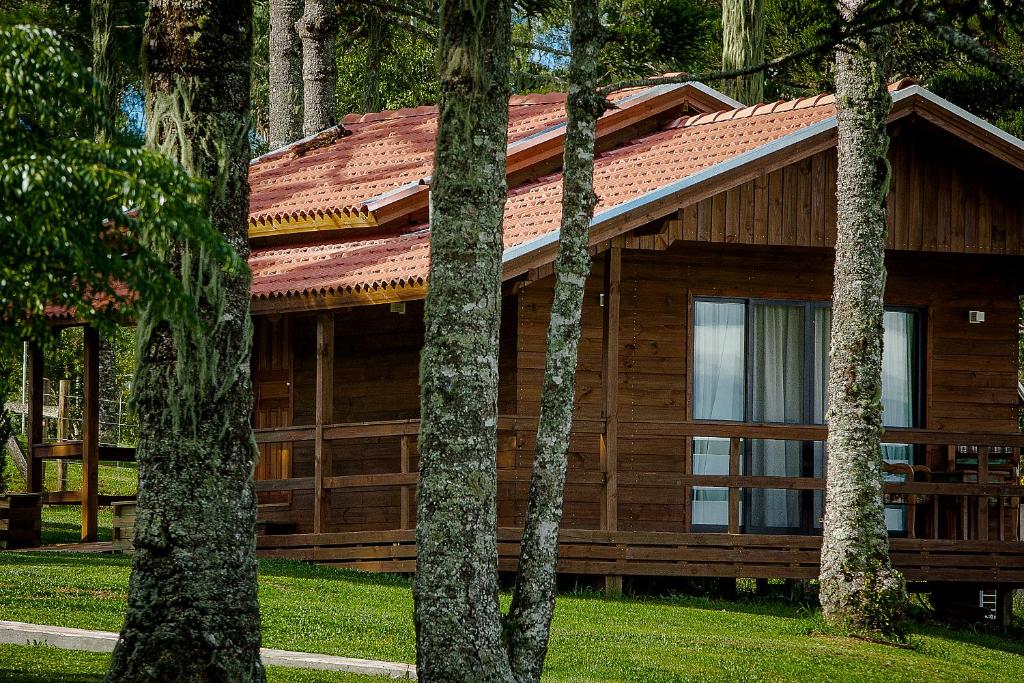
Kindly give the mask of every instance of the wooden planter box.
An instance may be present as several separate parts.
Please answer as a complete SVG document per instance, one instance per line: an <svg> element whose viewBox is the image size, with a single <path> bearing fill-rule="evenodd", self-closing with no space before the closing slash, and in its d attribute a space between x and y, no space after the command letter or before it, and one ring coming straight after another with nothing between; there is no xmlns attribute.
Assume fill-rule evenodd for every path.
<svg viewBox="0 0 1024 683"><path fill-rule="evenodd" d="M136 516L136 501L125 501L112 503L112 550L116 553L131 553L134 549L133 545L134 527Z"/></svg>
<svg viewBox="0 0 1024 683"><path fill-rule="evenodd" d="M6 494L0 496L0 546L10 549L38 547L41 543L41 494Z"/></svg>

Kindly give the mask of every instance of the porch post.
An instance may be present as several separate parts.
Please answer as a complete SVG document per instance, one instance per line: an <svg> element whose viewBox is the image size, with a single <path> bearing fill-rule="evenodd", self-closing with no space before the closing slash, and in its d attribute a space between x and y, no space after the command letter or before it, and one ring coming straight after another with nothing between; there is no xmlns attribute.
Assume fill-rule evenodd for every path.
<svg viewBox="0 0 1024 683"><path fill-rule="evenodd" d="M603 412L605 424L600 448L601 469L604 474L603 498L601 510L602 529L611 532L617 531L617 475L618 381L621 263L621 247L613 244L607 252L605 274L603 321ZM610 575L605 577L605 591L609 594L620 594L622 590L622 576Z"/></svg>
<svg viewBox="0 0 1024 683"><path fill-rule="evenodd" d="M28 371L28 391L27 402L28 424L27 437L28 445L27 452L26 493L32 493L42 492L44 467L43 461L35 457L34 447L43 442L43 388L44 360L42 350L38 344L29 342L27 357Z"/></svg>
<svg viewBox="0 0 1024 683"><path fill-rule="evenodd" d="M82 456L81 510L82 514L81 537L82 542L95 542L97 538L98 486L99 437L99 335L97 330L89 325L83 329L84 349Z"/></svg>
<svg viewBox="0 0 1024 683"><path fill-rule="evenodd" d="M329 501L324 499L330 494L323 487L324 474L330 471L330 456L324 444L324 426L333 422L334 332L334 312L327 312L318 314L317 323L316 389L315 432L314 513L314 534L326 531L329 521Z"/></svg>

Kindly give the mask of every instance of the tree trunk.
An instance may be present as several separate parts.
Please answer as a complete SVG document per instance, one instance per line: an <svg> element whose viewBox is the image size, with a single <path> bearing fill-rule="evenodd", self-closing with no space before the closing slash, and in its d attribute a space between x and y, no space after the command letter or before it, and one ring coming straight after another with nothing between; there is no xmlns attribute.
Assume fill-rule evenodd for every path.
<svg viewBox="0 0 1024 683"><path fill-rule="evenodd" d="M601 72L599 54L603 41L597 0L572 0L570 11L572 49L569 70L561 220L552 309L547 335L546 362L532 478L513 600L505 625L510 661L518 682L539 682L547 649L550 623L554 611L559 530L562 517L568 446L575 399L575 381L585 283L590 272L589 229L596 198L593 189L594 150L597 118L605 111L606 101L597 91Z"/></svg>
<svg viewBox="0 0 1024 683"><path fill-rule="evenodd" d="M883 68L885 34L877 30L861 38L852 48L837 50L836 87L838 131L838 215L829 382L827 494L821 560L821 601L827 621L845 628L895 634L907 599L903 577L891 567L883 501L881 376L886 226L885 198L889 187L887 118L892 105ZM846 0L839 5L848 19L863 0Z"/></svg>
<svg viewBox="0 0 1024 683"><path fill-rule="evenodd" d="M302 0L270 0L269 11L269 149L276 149L302 137L303 125L303 69L301 45L295 25L302 18L303 5Z"/></svg>
<svg viewBox="0 0 1024 683"><path fill-rule="evenodd" d="M92 47L92 64L93 74L99 84L100 107L110 118L111 127L115 126L119 110L120 83L116 76L113 52L114 44L112 32L114 19L113 14L113 0L92 0L91 7ZM97 133L98 140L103 143L107 137L107 131L101 128Z"/></svg>
<svg viewBox="0 0 1024 683"><path fill-rule="evenodd" d="M511 671L502 638L497 586L496 496L497 484L496 445L499 333L509 84L511 13L509 0L442 0L440 7L440 101L432 188L430 284L425 307L425 341L421 356L421 392L420 479L417 494L417 568L414 585L418 673L421 681L468 682L511 681Z"/></svg>
<svg viewBox="0 0 1024 683"><path fill-rule="evenodd" d="M109 672L110 681L264 681L265 674L259 658L260 637L254 531L256 504L252 478L257 453L251 429L249 275L221 270L213 260L183 244L170 257L199 300L199 326L156 320L145 306L139 315L140 363L135 384L139 422L139 494L127 615ZM148 141L181 163L190 174L210 180L208 208L215 226L244 259L247 255L250 65L252 45L251 2L152 0L144 32Z"/></svg>
<svg viewBox="0 0 1024 683"><path fill-rule="evenodd" d="M363 87L362 108L364 112L374 112L382 110L385 106L380 86L381 64L390 47L390 34L387 19L383 12L372 8L367 8L367 46L366 65L363 76L364 80Z"/></svg>
<svg viewBox="0 0 1024 683"><path fill-rule="evenodd" d="M764 20L764 0L723 0L722 7L723 40L722 69L726 72L758 65L764 62L765 25ZM724 89L734 98L747 105L757 104L763 100L763 90L764 76L763 72L756 73L727 80Z"/></svg>
<svg viewBox="0 0 1024 683"><path fill-rule="evenodd" d="M305 13L295 26L302 43L303 113L303 134L307 136L320 132L337 124L336 101L336 89L337 75L334 46L337 27L336 7L333 0L305 0Z"/></svg>

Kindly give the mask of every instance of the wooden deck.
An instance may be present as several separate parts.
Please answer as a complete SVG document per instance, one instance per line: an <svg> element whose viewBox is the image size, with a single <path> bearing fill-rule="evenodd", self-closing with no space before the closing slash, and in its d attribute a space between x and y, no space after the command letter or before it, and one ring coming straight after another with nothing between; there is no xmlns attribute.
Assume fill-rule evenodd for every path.
<svg viewBox="0 0 1024 683"><path fill-rule="evenodd" d="M618 506L613 497L620 487L658 492L673 489L688 508L682 524L674 531L632 531L562 527L559 570L564 573L613 576L644 575L807 579L817 577L821 539L813 535L743 533L740 498L747 489L824 490L824 478L741 475L739 455L744 438L818 442L827 439L826 427L818 425L772 425L737 423L620 423L617 438L631 441L654 440L683 446L675 457L687 464L679 472L572 469L568 472L568 487L600 488L601 508ZM255 482L258 492L291 492L297 496L288 502L261 506L261 517L273 532L257 538L260 555L308 560L369 571L412 572L415 567L414 497L417 420L257 429L259 444L321 444L314 451L324 459L309 476ZM894 428L886 431L885 442L916 445L936 467L903 465L888 468L905 479L885 483L886 502L907 507L906 537L891 538L893 563L913 582L952 581L1024 585L1024 552L1020 524L1020 450L1024 445L1023 434L975 434ZM504 416L499 419L499 486L527 484L530 474L513 452L523 451L537 425L534 417ZM329 515L331 491L342 501L361 493L392 500L398 491L394 518L377 520L378 529L347 531L345 522ZM689 502L694 486L728 488L728 533L695 533ZM375 452L393 448L396 472L331 476L330 453L364 450L369 439ZM701 436L728 438L730 445L729 474L717 476L692 474L689 464L693 438ZM519 530L504 525L500 530L499 567L514 571ZM607 438L600 420L584 420L575 424L572 441ZM322 522L314 526L311 494L325 496L317 510Z"/></svg>

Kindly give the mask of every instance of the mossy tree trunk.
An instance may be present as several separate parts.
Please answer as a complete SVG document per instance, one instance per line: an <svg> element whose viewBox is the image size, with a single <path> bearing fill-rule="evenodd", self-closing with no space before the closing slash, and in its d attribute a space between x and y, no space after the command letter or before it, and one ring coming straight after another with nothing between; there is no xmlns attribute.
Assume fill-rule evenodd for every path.
<svg viewBox="0 0 1024 683"><path fill-rule="evenodd" d="M511 681L511 673L502 638L497 586L496 500L497 479L496 448L498 362L508 109L511 14L509 0L443 0L440 4L439 60L440 96L432 185L431 264L425 310L425 341L421 356L421 419L417 533L418 555L414 587L418 674L421 681L468 682Z"/></svg>
<svg viewBox="0 0 1024 683"><path fill-rule="evenodd" d="M259 656L260 637L254 531L256 504L252 478L257 453L250 424L251 415L249 274L223 272L203 253L184 245L170 255L185 282L197 294L201 327L154 319L144 306L139 318L140 363L136 380L136 399L139 418L139 495L127 614L108 677L112 681L262 681L266 678ZM208 210L215 225L241 257L247 256L250 61L252 45L250 1L152 0L143 36L149 140L195 175L209 180Z"/></svg>
<svg viewBox="0 0 1024 683"><path fill-rule="evenodd" d="M113 25L114 21L113 0L92 0L90 7L92 35L92 64L93 74L99 85L100 104L104 112L108 114L111 120L111 126L116 125L116 120L119 110L120 83L116 76L114 56ZM101 129L98 133L98 137L101 142L106 139L106 131Z"/></svg>
<svg viewBox="0 0 1024 683"><path fill-rule="evenodd" d="M603 41L597 0L573 0L570 7L571 49L563 170L562 209L552 308L547 335L546 360L532 478L513 600L504 626L515 679L523 683L540 681L555 603L558 536L563 510L567 455L575 398L575 381L585 283L590 272L589 229L596 198L593 188L594 151L597 119L606 109L606 100L597 92L601 72L599 54Z"/></svg>
<svg viewBox="0 0 1024 683"><path fill-rule="evenodd" d="M269 148L276 149L302 137L303 123L303 68L302 45L296 29L297 22L301 19L303 11L303 0L270 0L269 7Z"/></svg>
<svg viewBox="0 0 1024 683"><path fill-rule="evenodd" d="M723 43L722 62L723 73L758 65L764 62L765 51L764 46L765 39L764 0L722 0ZM747 105L757 104L763 100L764 72L757 73L726 80L725 90L734 98Z"/></svg>
<svg viewBox="0 0 1024 683"><path fill-rule="evenodd" d="M904 579L891 565L883 501L881 373L884 311L886 218L885 198L889 188L888 138L886 123L891 106L884 69L885 34L876 30L858 39L854 45L837 50L836 85L838 131L838 214L829 377L827 494L821 560L821 601L827 621L855 631L872 631L890 635L895 633L907 599ZM843 0L839 8L848 19L864 0Z"/></svg>
<svg viewBox="0 0 1024 683"><path fill-rule="evenodd" d="M306 0L304 13L295 26L302 45L303 115L303 134L307 136L320 132L337 124L336 100L337 72L335 50L335 39L337 31L336 7L334 0Z"/></svg>
<svg viewBox="0 0 1024 683"><path fill-rule="evenodd" d="M367 43L366 64L363 75L363 85L362 108L364 112L372 112L379 111L385 108L383 96L381 89L381 72L382 62L391 48L390 43L391 36L387 17L383 11L375 8L368 8L366 17Z"/></svg>

